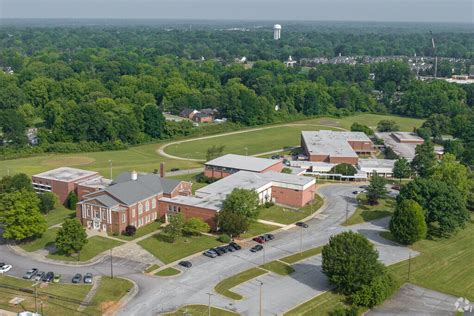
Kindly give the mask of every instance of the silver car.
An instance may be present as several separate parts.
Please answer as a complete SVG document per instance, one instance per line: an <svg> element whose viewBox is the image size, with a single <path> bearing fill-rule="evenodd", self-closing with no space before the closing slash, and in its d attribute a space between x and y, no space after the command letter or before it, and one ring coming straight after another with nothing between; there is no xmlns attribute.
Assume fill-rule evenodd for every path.
<svg viewBox="0 0 474 316"><path fill-rule="evenodd" d="M45 272L44 271L41 271L37 272L34 278L35 281L40 281L45 274Z"/></svg>

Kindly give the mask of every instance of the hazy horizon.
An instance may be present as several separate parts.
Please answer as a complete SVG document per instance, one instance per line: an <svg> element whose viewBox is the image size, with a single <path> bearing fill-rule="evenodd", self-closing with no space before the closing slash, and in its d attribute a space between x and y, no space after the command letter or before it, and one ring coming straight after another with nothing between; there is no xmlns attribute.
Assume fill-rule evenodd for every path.
<svg viewBox="0 0 474 316"><path fill-rule="evenodd" d="M273 0L242 0L238 2L226 0L77 0L0 0L0 19L90 19L131 20L137 19L150 20L182 20L227 21L237 20L244 21L269 21L273 20L288 21L386 22L473 23L474 10L472 0L455 0L451 1L441 0L363 0L359 1L343 0L295 0L291 1Z"/></svg>

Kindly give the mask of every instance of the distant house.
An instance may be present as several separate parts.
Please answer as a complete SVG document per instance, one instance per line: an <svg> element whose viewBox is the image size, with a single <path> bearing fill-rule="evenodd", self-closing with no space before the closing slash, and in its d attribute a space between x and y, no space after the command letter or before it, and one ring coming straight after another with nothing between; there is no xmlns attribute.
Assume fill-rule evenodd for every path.
<svg viewBox="0 0 474 316"><path fill-rule="evenodd" d="M38 132L37 128L29 128L26 134L28 139L28 143L31 145L36 145L38 144L38 140L37 133Z"/></svg>
<svg viewBox="0 0 474 316"><path fill-rule="evenodd" d="M209 116L215 117L217 115L218 111L217 109L205 108L198 111L204 114L211 115Z"/></svg>
<svg viewBox="0 0 474 316"><path fill-rule="evenodd" d="M212 123L213 121L213 116L208 114L202 113L198 113L194 116L193 120L197 123Z"/></svg>
<svg viewBox="0 0 474 316"><path fill-rule="evenodd" d="M192 109L188 108L181 111L179 116L192 120L193 120L195 115L199 113L200 112L194 109Z"/></svg>

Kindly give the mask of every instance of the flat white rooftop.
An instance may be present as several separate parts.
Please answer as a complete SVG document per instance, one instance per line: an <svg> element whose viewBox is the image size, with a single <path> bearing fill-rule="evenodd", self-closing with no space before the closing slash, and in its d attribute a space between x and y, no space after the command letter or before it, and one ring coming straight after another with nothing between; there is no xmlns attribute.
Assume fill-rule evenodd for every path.
<svg viewBox="0 0 474 316"><path fill-rule="evenodd" d="M397 160L381 159L359 159L358 164L359 171L360 170L366 172L370 172L374 171L384 173L391 173L393 170L394 165L396 161Z"/></svg>
<svg viewBox="0 0 474 316"><path fill-rule="evenodd" d="M394 136L401 141L418 141L423 142L424 140L415 133L411 132L392 132L393 137Z"/></svg>
<svg viewBox="0 0 474 316"><path fill-rule="evenodd" d="M338 131L322 130L320 131L302 131L302 137L309 153L313 155L326 155L334 157L358 157L358 155L348 142L351 141L362 141L371 143L370 139L364 132L350 132Z"/></svg>
<svg viewBox="0 0 474 316"><path fill-rule="evenodd" d="M68 182L76 181L90 176L97 175L98 172L79 169L68 167L62 167L55 169L51 170L38 174L34 175L34 177L42 178L44 179Z"/></svg>
<svg viewBox="0 0 474 316"><path fill-rule="evenodd" d="M209 161L205 163L205 165L214 166L224 168L243 170L256 172L260 172L276 164L280 163L280 160L275 160L250 156L246 156L233 154L228 154Z"/></svg>

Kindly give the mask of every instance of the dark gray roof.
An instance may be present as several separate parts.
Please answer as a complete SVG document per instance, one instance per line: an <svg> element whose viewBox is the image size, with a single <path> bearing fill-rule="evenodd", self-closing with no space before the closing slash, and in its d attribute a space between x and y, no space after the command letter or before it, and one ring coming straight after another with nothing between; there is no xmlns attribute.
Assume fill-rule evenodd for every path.
<svg viewBox="0 0 474 316"><path fill-rule="evenodd" d="M180 116L188 117L194 110L195 112L195 109L187 108L185 109L184 109L180 112Z"/></svg>
<svg viewBox="0 0 474 316"><path fill-rule="evenodd" d="M179 185L180 181L162 178L155 174L139 174L136 180L131 180L131 172L126 172L119 175L114 181L112 185L103 190L107 192L118 200L125 204L130 205L154 195L161 193L169 194Z"/></svg>
<svg viewBox="0 0 474 316"><path fill-rule="evenodd" d="M120 202L109 196L105 194L89 199L92 200L96 200L105 206L110 207L108 208L113 207L119 205Z"/></svg>

